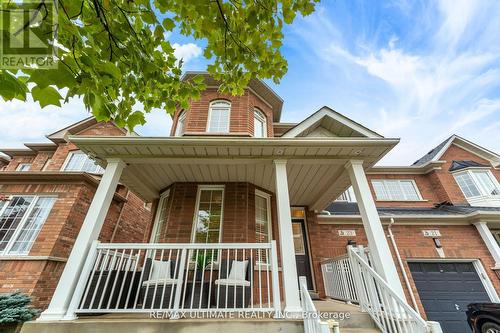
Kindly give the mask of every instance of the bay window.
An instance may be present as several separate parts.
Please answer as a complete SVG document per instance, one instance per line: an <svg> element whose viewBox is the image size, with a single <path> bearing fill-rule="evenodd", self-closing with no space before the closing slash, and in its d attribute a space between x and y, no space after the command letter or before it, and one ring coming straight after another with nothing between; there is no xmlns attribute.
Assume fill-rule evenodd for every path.
<svg viewBox="0 0 500 333"><path fill-rule="evenodd" d="M460 172L454 173L454 177L465 196L467 198L483 196L495 196L500 195L500 186L496 178L492 175L490 171L486 170L467 170Z"/></svg>
<svg viewBox="0 0 500 333"><path fill-rule="evenodd" d="M255 228L256 234L256 243L269 243L271 240L271 229L270 206L270 196L267 194L260 191L256 191L255 196L255 214L256 224ZM257 263L269 263L265 250L258 249L257 254Z"/></svg>
<svg viewBox="0 0 500 333"><path fill-rule="evenodd" d="M207 132L214 133L229 133L230 114L231 104L227 101L221 100L217 100L219 101L214 101L210 104L208 117Z"/></svg>
<svg viewBox="0 0 500 333"><path fill-rule="evenodd" d="M266 118L264 114L264 113L257 109L255 109L254 112L254 137L258 138L262 138L267 137L267 131Z"/></svg>
<svg viewBox="0 0 500 333"><path fill-rule="evenodd" d="M201 186L198 188L197 201L197 208L195 213L193 230L192 235L192 242L197 243L219 243L221 240L221 232L223 216L223 206L224 186Z"/></svg>
<svg viewBox="0 0 500 333"><path fill-rule="evenodd" d="M0 202L0 254L19 255L24 255L28 254L37 236L49 214L56 199L55 197L38 196L28 195L14 195L9 200Z"/></svg>

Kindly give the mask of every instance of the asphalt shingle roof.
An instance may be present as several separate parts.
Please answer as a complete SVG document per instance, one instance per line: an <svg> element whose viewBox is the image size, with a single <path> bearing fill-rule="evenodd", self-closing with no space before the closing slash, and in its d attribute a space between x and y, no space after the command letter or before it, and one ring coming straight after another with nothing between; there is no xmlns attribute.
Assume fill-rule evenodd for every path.
<svg viewBox="0 0 500 333"><path fill-rule="evenodd" d="M455 206L451 205L439 205L441 206L430 208L378 208L379 215L382 216L407 215L432 215L436 216L457 215L465 215L479 211L498 212L500 215L500 207L475 207L463 205L459 205ZM359 215L360 213L357 203L345 202L332 202L325 210L329 212L332 215Z"/></svg>
<svg viewBox="0 0 500 333"><path fill-rule="evenodd" d="M433 159L441 150L448 142L451 138L450 136L449 138L442 142L437 146L430 151L412 164L414 166L420 166L425 164Z"/></svg>
<svg viewBox="0 0 500 333"><path fill-rule="evenodd" d="M488 167L490 166L486 165L470 160L453 160L451 165L449 169L449 171L455 171L471 167Z"/></svg>

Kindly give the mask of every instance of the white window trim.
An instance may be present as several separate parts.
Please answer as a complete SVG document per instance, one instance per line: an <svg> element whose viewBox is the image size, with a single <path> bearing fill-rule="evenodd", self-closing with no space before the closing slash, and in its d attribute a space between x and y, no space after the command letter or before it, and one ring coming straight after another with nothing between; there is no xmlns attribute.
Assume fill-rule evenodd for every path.
<svg viewBox="0 0 500 333"><path fill-rule="evenodd" d="M348 202L353 203L357 202L355 196L352 186L351 186L347 189L341 194L339 196L335 201L336 202ZM345 194L346 199L340 197L344 196Z"/></svg>
<svg viewBox="0 0 500 333"><path fill-rule="evenodd" d="M32 165L32 163L19 163L16 168L16 171L26 172L29 171ZM24 166L28 166L28 169L26 170L22 170L20 169Z"/></svg>
<svg viewBox="0 0 500 333"><path fill-rule="evenodd" d="M210 101L207 123L206 132L209 133L220 134L224 134L229 133L230 129L231 110L231 106L232 106L231 102L221 99L223 100L215 100L211 102ZM212 110L212 106L218 103L224 103L229 105L229 113L228 118L227 127L226 131L222 132L211 132L210 130L211 118Z"/></svg>
<svg viewBox="0 0 500 333"><path fill-rule="evenodd" d="M91 173L86 171L80 170L81 171L69 170L65 170L71 158L74 154L81 154L79 153L86 155L89 159L93 160L91 158L82 151L80 150L71 150L73 151L69 151L63 164L60 169L60 171L67 172L84 172ZM103 170L104 171L106 169L101 167ZM94 174L93 172L92 174ZM99 172L98 174L100 174Z"/></svg>
<svg viewBox="0 0 500 333"><path fill-rule="evenodd" d="M222 241L223 225L224 218L225 186L223 185L199 185L197 191L195 211L193 218L191 237L191 243L195 243L196 229L196 225L199 211L199 207L201 195L201 190L222 190L221 213L221 219L219 229L219 243L223 242Z"/></svg>
<svg viewBox="0 0 500 333"><path fill-rule="evenodd" d="M273 238L272 229L272 224L271 203L271 195L265 192L255 189L255 196L259 196L265 199L266 201L267 208L268 230L268 241L271 242ZM258 257L256 261L255 266L268 266L271 264L269 263L265 264L267 263L260 262ZM257 223L256 218L255 216L255 223Z"/></svg>
<svg viewBox="0 0 500 333"><path fill-rule="evenodd" d="M175 131L174 136L179 137L183 135L185 127L186 114L186 110L182 110L178 117ZM179 129L179 124L182 120L183 124L182 129L182 133Z"/></svg>
<svg viewBox="0 0 500 333"><path fill-rule="evenodd" d="M496 195L486 194L485 190L480 182L478 182L474 174L474 171L478 171L485 172L496 187L500 192L500 184L489 168L467 168L465 169L457 170L452 172L454 177L455 181L461 190L464 195L466 199L486 197L496 197L500 196L500 195ZM455 177L460 174L468 174L471 178L473 180L474 184L481 194L477 196L473 196L467 197L465 193L458 182Z"/></svg>
<svg viewBox="0 0 500 333"><path fill-rule="evenodd" d="M36 240L40 232L48 218L52 210L53 206L52 206L46 219L38 231L32 243L26 253L22 254L18 253L12 254L9 253L15 241L18 237L22 229L31 213L34 206L40 197L47 198L54 198L58 199L56 195L38 195L21 193L19 194L13 194L9 195L9 201L13 199L14 196L33 197L34 199L30 204L11 237L4 250L0 251L0 256L4 257L21 256L28 256L30 251ZM7 202L0 210L0 216L2 216L8 205Z"/></svg>
<svg viewBox="0 0 500 333"><path fill-rule="evenodd" d="M254 130L254 135L253 135L255 138L255 128L256 118L260 118L258 119L261 120L263 125L263 134L262 138L267 138L267 119L265 114L260 109L256 108L254 108L253 112Z"/></svg>
<svg viewBox="0 0 500 333"><path fill-rule="evenodd" d="M161 212L162 211L165 204L167 204L168 199L166 200L164 199L169 197L170 193L170 190L167 190L161 194L158 202L158 206L156 210L155 218L152 230L150 237L150 243L153 243L154 239L159 227L159 220Z"/></svg>
<svg viewBox="0 0 500 333"><path fill-rule="evenodd" d="M410 202L425 201L422 197L419 189L414 179L372 179L371 182L376 198L376 201L385 202ZM414 199L409 200L405 199L379 199L374 187L373 182L382 182L384 185L384 189L385 187L385 182L387 181L409 182L411 182L415 190L418 197L418 199L412 200ZM388 193L387 189L386 188L386 193Z"/></svg>

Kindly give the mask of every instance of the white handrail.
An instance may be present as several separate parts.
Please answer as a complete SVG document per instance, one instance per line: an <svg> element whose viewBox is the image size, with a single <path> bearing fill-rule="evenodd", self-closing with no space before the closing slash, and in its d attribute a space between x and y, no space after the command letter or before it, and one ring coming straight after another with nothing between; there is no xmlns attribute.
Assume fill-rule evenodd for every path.
<svg viewBox="0 0 500 333"><path fill-rule="evenodd" d="M330 333L330 331L328 323L321 321L318 315L319 313L316 309L314 304L310 296L307 285L307 281L306 277L302 276L299 279L301 299L301 304L303 312L304 328L304 333Z"/></svg>
<svg viewBox="0 0 500 333"><path fill-rule="evenodd" d="M335 299L345 301L349 303L359 303L355 283L348 254L329 259L323 260L321 263L321 267L326 296Z"/></svg>
<svg viewBox="0 0 500 333"><path fill-rule="evenodd" d="M217 243L213 244L195 243L171 243L167 244L143 243L106 243L94 242L91 248L75 291L68 312L73 318L75 313L127 313L148 312L160 310L169 312L172 319L177 319L179 311L192 312L220 311L224 312L243 311L255 311L280 313L281 309L277 253L275 241L268 243ZM247 266L245 276L240 278L231 278L230 274L235 260Z"/></svg>
<svg viewBox="0 0 500 333"><path fill-rule="evenodd" d="M422 317L403 300L369 264L366 259L365 251L360 251L349 245L348 253L355 282L360 305L363 310L369 313L372 318L383 333L425 333L429 331L428 325Z"/></svg>

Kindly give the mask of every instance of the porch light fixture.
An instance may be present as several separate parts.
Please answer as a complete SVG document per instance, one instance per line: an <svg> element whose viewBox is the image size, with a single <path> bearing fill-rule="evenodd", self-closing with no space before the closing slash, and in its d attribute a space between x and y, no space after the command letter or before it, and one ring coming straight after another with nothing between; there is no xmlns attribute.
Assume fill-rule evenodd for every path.
<svg viewBox="0 0 500 333"><path fill-rule="evenodd" d="M357 245L355 240L348 240L347 242L347 246L355 246Z"/></svg>
<svg viewBox="0 0 500 333"><path fill-rule="evenodd" d="M275 153L277 154L275 155L283 155L284 151L284 149L280 148L278 149L277 149Z"/></svg>

